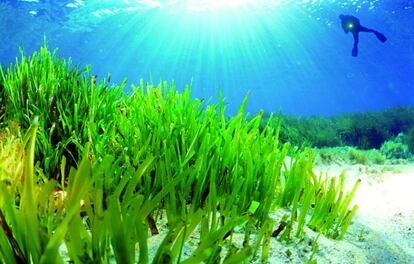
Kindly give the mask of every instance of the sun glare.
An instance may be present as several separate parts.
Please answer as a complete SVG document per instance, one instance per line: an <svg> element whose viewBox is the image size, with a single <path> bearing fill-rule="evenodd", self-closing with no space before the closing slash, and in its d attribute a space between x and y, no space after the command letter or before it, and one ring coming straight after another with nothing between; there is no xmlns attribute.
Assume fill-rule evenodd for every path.
<svg viewBox="0 0 414 264"><path fill-rule="evenodd" d="M194 12L212 11L219 10L232 9L236 9L248 6L248 5L257 4L259 3L259 0L206 0L196 1L188 0L187 3L186 7L187 11Z"/></svg>
<svg viewBox="0 0 414 264"><path fill-rule="evenodd" d="M244 5L250 4L256 1L254 0L228 0L224 1L220 0L208 0L210 1L206 1L211 7L216 8L236 8L240 7Z"/></svg>

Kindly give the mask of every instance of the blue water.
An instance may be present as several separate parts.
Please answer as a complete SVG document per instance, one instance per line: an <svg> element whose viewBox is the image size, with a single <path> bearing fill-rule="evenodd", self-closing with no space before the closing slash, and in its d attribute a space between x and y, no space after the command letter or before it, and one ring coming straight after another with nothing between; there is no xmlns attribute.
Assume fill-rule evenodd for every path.
<svg viewBox="0 0 414 264"><path fill-rule="evenodd" d="M194 97L218 99L218 88L223 92L228 104L228 113L234 113L248 91L250 95L247 110L254 113L261 109L278 112L280 108L287 114L304 115L330 115L339 113L382 109L403 105L414 105L414 1L402 0L353 1L315 0L222 0L199 1L183 0L132 0L44 1L40 0L12 1L1 0L0 5L0 64L5 65L14 62L19 55L18 46L23 47L26 54L30 54L41 46L45 35L50 48L58 48L58 54L67 57L71 57L74 64L84 65L89 64L98 77L105 77L110 71L113 81L119 82L126 76L130 85L142 78L156 83L160 80L174 80L179 89L191 83ZM338 17L341 13L355 15L361 20L361 24L382 32L389 40L385 43L379 42L372 33L360 33L359 57L351 57L351 51L353 42L352 35L343 33Z"/></svg>

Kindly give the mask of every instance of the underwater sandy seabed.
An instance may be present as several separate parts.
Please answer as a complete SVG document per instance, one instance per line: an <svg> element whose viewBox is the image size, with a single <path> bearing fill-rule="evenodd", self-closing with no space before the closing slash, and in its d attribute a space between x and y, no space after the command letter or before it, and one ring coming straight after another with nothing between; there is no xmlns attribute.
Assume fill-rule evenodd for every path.
<svg viewBox="0 0 414 264"><path fill-rule="evenodd" d="M321 172L334 176L338 175L346 169L346 189L351 189L357 178L362 179L352 203L360 205L358 211L343 241L329 239L321 235L318 240L318 249L313 259L318 263L339 263L344 264L359 263L414 263L414 182L414 164L394 165L318 165L315 169L317 173ZM270 247L268 264L286 263L307 263L312 253L312 243L318 234L305 227L306 233L305 239L287 244L272 238ZM161 233L150 238L149 243L150 255L154 255L159 245L163 239L167 231L166 225L161 225ZM190 239L184 247L183 258L189 257L198 240L196 233L191 236L194 242ZM242 231L235 230L232 244L242 246L244 235ZM271 216L279 220L287 211L279 210ZM261 263L259 251L256 259L250 263Z"/></svg>
<svg viewBox="0 0 414 264"><path fill-rule="evenodd" d="M414 163L404 165L350 165L346 166L332 165L317 168L324 171L328 170L333 175L337 175L346 168L346 182L349 188L358 177L362 180L352 202L359 205L358 211L344 239L334 244L325 238L320 240L320 250L317 255L318 263L414 263L414 177ZM283 263L276 261L272 263Z"/></svg>

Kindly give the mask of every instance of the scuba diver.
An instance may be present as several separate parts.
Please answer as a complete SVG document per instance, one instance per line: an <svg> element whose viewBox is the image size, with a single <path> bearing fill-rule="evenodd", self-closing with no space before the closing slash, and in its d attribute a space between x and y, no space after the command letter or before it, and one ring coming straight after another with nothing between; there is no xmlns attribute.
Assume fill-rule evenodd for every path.
<svg viewBox="0 0 414 264"><path fill-rule="evenodd" d="M369 29L361 25L359 19L353 16L341 14L339 17L341 21L341 25L345 33L352 32L354 40L354 45L352 51L352 56L356 57L358 54L358 52L359 32L370 32L375 34L378 39L382 42L385 42L387 39L383 34L375 30Z"/></svg>

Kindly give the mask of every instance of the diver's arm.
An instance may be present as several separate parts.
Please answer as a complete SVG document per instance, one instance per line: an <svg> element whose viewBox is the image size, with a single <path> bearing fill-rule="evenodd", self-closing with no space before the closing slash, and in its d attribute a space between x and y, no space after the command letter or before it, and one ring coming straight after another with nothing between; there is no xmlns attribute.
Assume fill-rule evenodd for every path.
<svg viewBox="0 0 414 264"><path fill-rule="evenodd" d="M345 21L343 19L341 22L341 25L345 33L348 33L349 32L349 28L348 30L347 25Z"/></svg>

